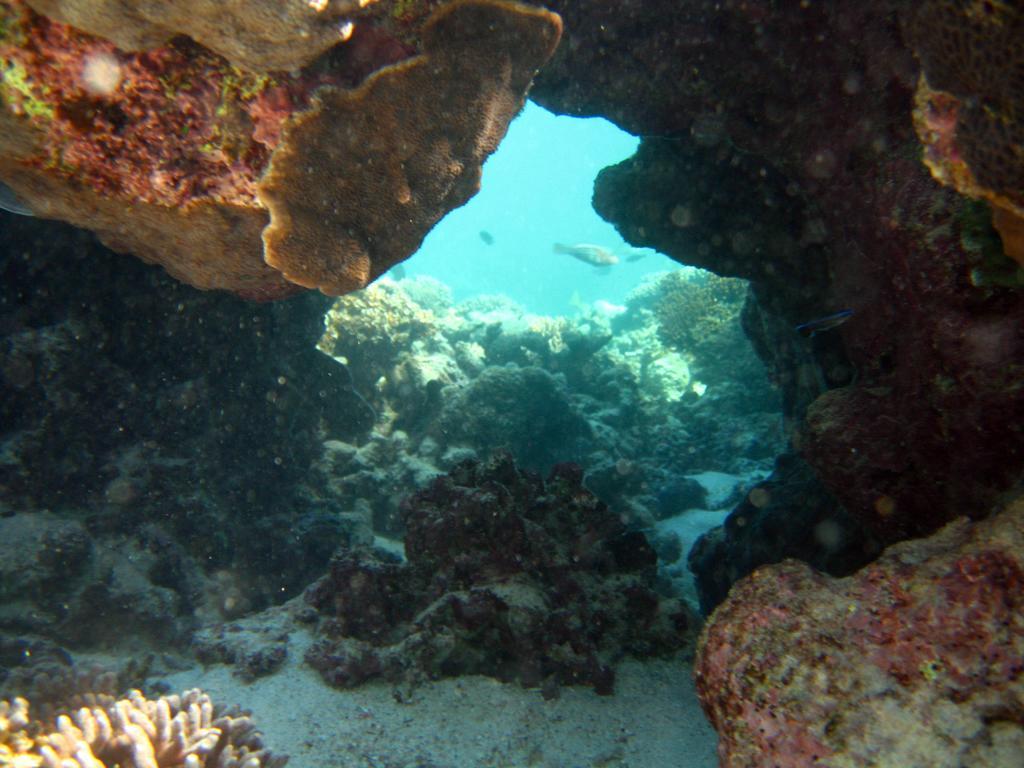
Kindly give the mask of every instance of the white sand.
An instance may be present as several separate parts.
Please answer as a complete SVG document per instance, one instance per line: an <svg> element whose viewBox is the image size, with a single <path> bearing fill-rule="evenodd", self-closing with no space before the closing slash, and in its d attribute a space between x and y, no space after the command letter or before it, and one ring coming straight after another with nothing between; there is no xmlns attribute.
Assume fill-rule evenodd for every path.
<svg viewBox="0 0 1024 768"><path fill-rule="evenodd" d="M290 755L289 768L703 768L717 765L715 753L716 738L697 703L688 665L672 661L626 662L619 666L614 696L602 697L585 688L564 688L557 700L545 701L538 692L478 676L434 682L412 690L409 703L397 703L392 684L370 684L350 692L331 689L300 659L309 637L294 631L289 646L290 657L281 671L250 684L239 682L224 665L181 672L161 678L178 691L200 686L219 703L236 704L249 709L273 752Z"/></svg>

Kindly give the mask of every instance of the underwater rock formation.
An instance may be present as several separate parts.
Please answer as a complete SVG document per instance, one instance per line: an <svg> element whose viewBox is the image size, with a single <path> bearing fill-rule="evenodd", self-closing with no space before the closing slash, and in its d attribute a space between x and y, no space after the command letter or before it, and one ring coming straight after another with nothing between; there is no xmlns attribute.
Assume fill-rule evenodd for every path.
<svg viewBox="0 0 1024 768"><path fill-rule="evenodd" d="M724 367L760 365L740 335L721 336L713 354L664 346L654 311L662 276L643 288L618 318L614 339L608 317L583 310L578 318L538 318L505 299L479 297L456 305L444 285L428 279L387 281L337 301L325 319L326 300L313 294L257 307L228 295L196 292L141 264L112 255L85 232L31 218L4 216L0 248L15 256L0 263L3 289L0 317L0 527L9 546L1 574L0 648L42 648L49 644L78 653L100 646L126 653L207 651L258 676L280 664L281 652L273 633L248 649L219 650L223 638L195 633L288 599L322 574L335 549L369 546L374 534L397 537L403 532L402 499L468 457L486 457L493 448L517 448L526 460L572 450L586 469L585 484L636 529L700 504L701 495L681 496L670 489L688 474L714 469L748 477L761 475L780 446L777 405L767 384L743 388L724 382ZM566 430L528 440L529 425L515 420L517 402L543 390ZM477 383L511 385L505 435L492 430L486 398L461 420L457 404L476 403ZM711 382L703 394L644 372L668 354ZM9 668L23 664L21 653L4 655Z"/></svg>
<svg viewBox="0 0 1024 768"><path fill-rule="evenodd" d="M724 765L802 768L810 764L849 765L1009 766L1019 762L1024 746L1020 709L1024 685L1024 502L1018 500L984 522L954 521L929 538L894 544L874 563L845 579L831 579L794 560L763 568L737 583L728 599L713 614L701 636L696 665L697 686L702 705L720 737L719 756Z"/></svg>
<svg viewBox="0 0 1024 768"><path fill-rule="evenodd" d="M968 196L987 200L992 205L993 225L999 232L1005 252L1024 266L1024 98L1017 74L1024 65L1024 9L1013 3L957 3L946 0L929 0L909 6L902 14L907 37L922 65L915 101L914 120L921 142L925 147L924 160L936 179Z"/></svg>
<svg viewBox="0 0 1024 768"><path fill-rule="evenodd" d="M698 539L688 554L688 566L694 575L702 613L707 615L725 599L734 583L761 566L787 558L795 558L833 576L846 576L875 558L880 550L878 543L856 523L824 488L813 470L797 455L783 454L777 460L770 477L751 488L742 502L735 507L723 524L709 531Z"/></svg>
<svg viewBox="0 0 1024 768"><path fill-rule="evenodd" d="M517 468L509 456L501 454L485 464L467 461L407 499L403 504L406 562L400 563L355 550L342 552L332 561L330 572L308 590L306 600L319 612L318 639L305 656L330 684L349 687L371 679L433 678L462 674L485 674L554 692L563 684L587 684L603 695L613 691L615 662L625 654L643 656L668 654L688 648L695 619L681 602L661 597L653 590L657 557L642 533L629 531L615 514L581 486L582 470L572 465L557 465L547 480Z"/></svg>
<svg viewBox="0 0 1024 768"><path fill-rule="evenodd" d="M123 767L129 768L281 768L287 763L287 756L276 756L264 747L261 736L246 713L215 706L207 694L195 689L182 693L149 700L138 690L131 691L126 698L119 699L103 694L90 694L66 702L43 721L34 720L29 703L24 697L0 701L0 762L6 765L58 767L72 765L87 768Z"/></svg>
<svg viewBox="0 0 1024 768"><path fill-rule="evenodd" d="M445 213L465 203L478 190L481 164L496 148L523 101L532 78L557 44L561 24L556 14L503 0L455 0L399 32L378 2L386 25L362 18L335 26L336 47L302 70L279 71L275 58L252 71L241 70L216 54L182 38L138 53L120 50L107 41L39 15L17 0L0 3L3 34L0 38L0 177L36 215L63 220L93 230L112 248L164 266L172 276L198 287L228 289L248 298L277 299L306 287L337 295L360 288L415 251L424 236ZM157 32L118 27L118 36L140 44L167 36L166 22L177 24L189 12L177 7L174 20L160 18L170 5L147 6ZM277 10L277 20L298 22L288 33L301 38L310 20L291 5ZM78 21L95 6L40 2L49 9ZM251 19L268 27L267 8L244 5ZM102 4L98 27L111 30L112 5ZM209 32L208 16L191 18L189 27ZM224 19L218 17L219 41L224 50ZM317 35L310 33L310 50L318 48Z"/></svg>
<svg viewBox="0 0 1024 768"><path fill-rule="evenodd" d="M592 436L587 422L572 407L564 382L540 367L487 367L466 386L449 398L440 416L438 427L447 440L472 446L484 455L499 447L507 447L529 469L540 471L561 460L581 460L583 446Z"/></svg>
<svg viewBox="0 0 1024 768"><path fill-rule="evenodd" d="M793 443L848 513L886 543L931 531L962 513L983 516L1024 467L1024 392L1018 385L1024 348L1024 303L1019 266L1008 258L1010 237L1000 241L988 208L936 183L919 159L922 149L912 121L922 59L928 73L942 60L959 73L999 69L970 95L981 106L996 91L988 126L1001 125L1005 133L978 146L997 153L1005 180L986 182L1010 198L1019 168L1019 94L998 50L1016 62L1020 11L1001 3L994 21L948 22L949 14L984 13L973 4L872 2L849 4L702 2L681 8L655 3L622 10L608 3L585 9L555 1L570 31L533 95L559 111L604 115L645 136L636 157L602 173L595 190L595 204L634 246L652 245L680 261L751 279L754 302L743 323L783 390ZM809 339L800 339L793 326L842 309L853 310L850 322ZM909 25L911 45L903 42L904 27Z"/></svg>
<svg viewBox="0 0 1024 768"><path fill-rule="evenodd" d="M143 51L160 47L176 37L185 36L229 60L233 64L254 72L298 70L339 42L339 29L348 21L363 20L368 14L359 11L369 3L353 0L319 4L298 0L250 0L241 4L227 4L205 0L160 0L144 3L126 3L113 0L26 0L37 13L93 35L107 39L124 51Z"/></svg>
<svg viewBox="0 0 1024 768"><path fill-rule="evenodd" d="M347 435L362 416L341 370L314 348L327 302L315 294L257 307L225 294L196 292L141 264L109 253L91 235L51 222L7 215L0 230L0 250L10 255L0 263L0 452L0 524L3 528L3 606L0 610L0 639L48 640L73 648L101 646L139 652L156 642L166 652L185 645L196 623L232 616L296 594L323 571L336 545L360 538L361 522L341 515L334 500L310 493L323 438ZM15 654L3 666L21 664Z"/></svg>

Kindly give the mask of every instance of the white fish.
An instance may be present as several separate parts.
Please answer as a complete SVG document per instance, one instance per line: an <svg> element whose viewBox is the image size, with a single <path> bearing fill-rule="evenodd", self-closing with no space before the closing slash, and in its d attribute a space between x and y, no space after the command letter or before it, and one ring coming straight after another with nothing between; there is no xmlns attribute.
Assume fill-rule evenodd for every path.
<svg viewBox="0 0 1024 768"><path fill-rule="evenodd" d="M566 245L559 243L555 243L553 249L555 253L570 255L579 260L597 267L605 267L619 263L619 259L613 252L606 248L598 245L582 243L571 245Z"/></svg>
<svg viewBox="0 0 1024 768"><path fill-rule="evenodd" d="M596 311L608 317L614 317L622 314L627 311L627 306L617 305L603 299L599 299L593 303L593 306Z"/></svg>

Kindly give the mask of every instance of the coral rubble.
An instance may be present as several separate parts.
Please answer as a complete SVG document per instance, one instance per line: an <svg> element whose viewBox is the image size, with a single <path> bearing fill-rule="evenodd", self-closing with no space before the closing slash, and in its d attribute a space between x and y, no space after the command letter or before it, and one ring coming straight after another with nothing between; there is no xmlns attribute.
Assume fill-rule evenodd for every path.
<svg viewBox="0 0 1024 768"><path fill-rule="evenodd" d="M831 579L794 560L766 567L741 580L710 619L701 636L696 667L698 692L706 713L720 735L719 755L724 766L861 766L865 765L1002 766L1018 764L1024 745L1020 706L1024 692L1024 502L1018 500L994 517L976 523L958 519L929 538L895 544L875 562L847 578Z"/></svg>
<svg viewBox="0 0 1024 768"><path fill-rule="evenodd" d="M82 768L103 768L117 766L127 768L283 768L288 757L274 755L263 746L262 739L247 714L215 706L207 694L193 688L181 695L163 696L152 701L135 689L121 700L104 694L91 694L57 709L53 716L42 722L33 720L29 702L23 698L0 701L0 763L25 768L56 768L72 765Z"/></svg>
<svg viewBox="0 0 1024 768"><path fill-rule="evenodd" d="M486 674L532 686L586 683L602 694L612 692L615 661L624 654L645 655L669 653L687 648L693 627L693 616L679 601L662 598L653 590L656 556L642 533L629 531L617 516L581 486L582 472L575 465L556 465L547 481L517 468L508 455L499 455L484 465L468 460L403 503L406 562L399 564L355 551L341 553L331 564L330 572L307 591L307 600L320 614L317 632L321 636L305 657L332 684L351 687L371 678L434 677L461 674Z"/></svg>
<svg viewBox="0 0 1024 768"><path fill-rule="evenodd" d="M245 72L211 51L179 38L140 52L123 51L104 40L35 13L18 0L0 2L0 176L37 215L61 219L95 231L111 247L163 265L173 276L201 288L223 288L251 298L280 298L307 286L337 295L359 288L414 252L425 235L446 212L466 202L478 190L481 163L493 152L522 103L532 78L556 45L561 29L556 14L502 0L457 0L435 10L426 21L398 37L370 20L348 25L334 48L301 70L278 71L276 62ZM71 19L85 13L77 3L40 3ZM244 9L267 26L268 7ZM291 3L275 16L296 12Z"/></svg>

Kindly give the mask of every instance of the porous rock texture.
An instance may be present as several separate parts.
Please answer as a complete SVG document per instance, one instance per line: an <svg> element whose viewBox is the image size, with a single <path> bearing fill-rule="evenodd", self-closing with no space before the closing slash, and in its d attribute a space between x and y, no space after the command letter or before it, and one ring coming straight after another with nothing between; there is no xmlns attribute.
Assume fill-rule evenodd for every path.
<svg viewBox="0 0 1024 768"><path fill-rule="evenodd" d="M688 568L699 577L698 592L702 612L708 614L725 599L734 583L760 566L793 557L834 575L848 575L875 558L880 550L879 543L840 507L833 496L824 489L813 471L800 456L787 452L778 457L770 477L752 487L730 513L723 524L701 536L687 554Z"/></svg>
<svg viewBox="0 0 1024 768"><path fill-rule="evenodd" d="M594 204L635 246L652 245L681 261L752 280L753 299L744 313L744 326L782 388L792 442L846 512L885 543L928 532L961 514L983 516L1024 467L1024 392L1019 385L1024 357L1024 299L1016 263L1007 259L987 207L937 183L921 160L922 149L912 121L922 56L928 63L931 49L997 66L985 87L1014 97L998 104L1010 137L1019 125L1019 84L974 37L968 47L925 35L920 51L904 24L936 21L925 7L958 13L1017 13L1009 3L909 3L881 0L855 4L775 3L701 0L693 3L551 4L565 16L566 39L532 93L540 102L564 112L605 115L644 137L636 156L600 174ZM798 337L793 326L842 309L854 311L846 324L809 339ZM990 25L981 29L997 37L1012 28ZM950 66L961 72L968 62L955 59ZM988 90L972 93L983 103Z"/></svg>
<svg viewBox="0 0 1024 768"><path fill-rule="evenodd" d="M0 177L37 215L64 220L96 232L111 247L165 267L174 277L201 288L221 288L254 299L282 298L305 287L336 295L360 288L417 249L423 237L446 212L465 203L478 190L482 163L495 149L524 100L534 74L552 52L560 34L560 18L547 11L501 0L455 0L400 30L368 21L346 26L334 48L302 70L251 73L237 68L221 57L182 38L142 52L127 52L102 39L34 13L18 0L0 2L0 61Z"/></svg>
<svg viewBox="0 0 1024 768"><path fill-rule="evenodd" d="M995 516L980 522L957 519L929 538L894 544L877 561L848 578L832 579L794 560L762 568L736 584L728 599L716 610L702 632L696 663L697 688L704 710L719 734L720 763L728 768L895 765L1006 767L1019 764L1024 748L1021 702L1024 698L1024 501L1017 500Z"/></svg>
<svg viewBox="0 0 1024 768"><path fill-rule="evenodd" d="M1019 74L1024 65L1024 10L1016 2L952 2L948 0L930 0L909 5L903 14L907 38L921 61L922 71L918 85L914 122L925 151L924 159L936 179L969 196L989 200L993 209L993 224L1000 233L1006 253L1024 265L1024 93Z"/></svg>
<svg viewBox="0 0 1024 768"><path fill-rule="evenodd" d="M587 684L603 695L613 692L615 662L625 654L641 656L668 654L688 648L694 628L693 615L678 600L662 598L653 590L657 557L642 533L627 530L619 518L581 486L582 472L573 465L556 465L547 480L517 468L509 456L500 454L487 463L466 462L407 499L404 505L406 562L390 561L354 550L340 553L332 562L329 573L308 590L306 600L319 614L316 632L320 637L305 656L330 684L348 687L376 677L412 680L462 674L484 674L555 692L560 684Z"/></svg>

